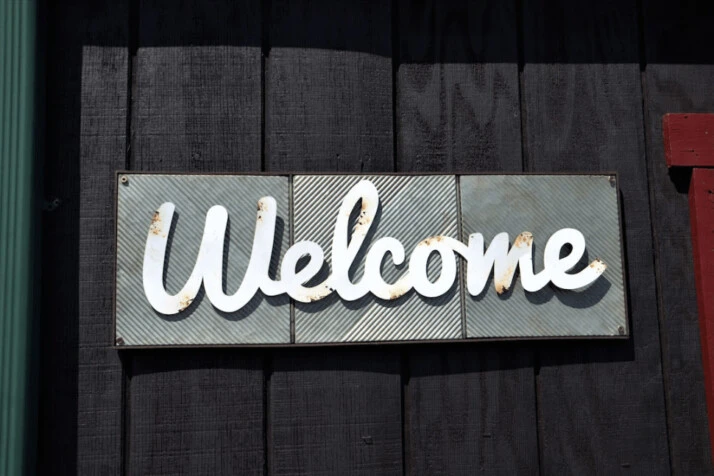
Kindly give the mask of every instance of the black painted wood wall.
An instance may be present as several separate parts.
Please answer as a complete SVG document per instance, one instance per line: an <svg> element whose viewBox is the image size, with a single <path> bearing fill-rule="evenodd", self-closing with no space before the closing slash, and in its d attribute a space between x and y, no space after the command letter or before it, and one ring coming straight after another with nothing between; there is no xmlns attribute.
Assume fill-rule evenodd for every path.
<svg viewBox="0 0 714 476"><path fill-rule="evenodd" d="M389 2L308 0L232 1L89 0L46 5L46 121L45 199L60 203L43 218L43 292L39 467L43 474L660 474L712 474L690 244L686 173L665 169L660 124L664 112L714 112L713 3L654 0ZM426 172L557 172L618 171L621 182L632 338L625 342L600 341L389 346L268 350L205 349L119 352L110 349L112 317L114 170L198 172L265 171Z"/></svg>

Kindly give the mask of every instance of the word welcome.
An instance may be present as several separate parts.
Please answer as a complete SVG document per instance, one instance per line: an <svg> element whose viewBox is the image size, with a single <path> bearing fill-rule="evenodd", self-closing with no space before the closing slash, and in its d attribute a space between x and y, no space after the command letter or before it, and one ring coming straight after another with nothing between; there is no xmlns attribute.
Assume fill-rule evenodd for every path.
<svg viewBox="0 0 714 476"><path fill-rule="evenodd" d="M413 289L422 296L430 298L441 296L452 287L456 277L456 254L466 261L468 293L476 297L482 292L493 269L495 291L501 295L511 287L517 268L525 292L536 292L550 283L561 289L574 290L586 287L597 279L606 269L606 264L597 258L578 273L569 274L585 253L585 238L580 231L570 228L561 229L551 235L545 247L543 257L544 269L536 274L533 268L533 235L527 231L519 234L510 247L508 233L497 233L486 250L483 235L479 233L470 234L467 245L448 236L432 236L418 243L409 257L408 269L395 283L386 283L381 272L381 264L388 254L396 267L406 260L405 248L399 240L389 237L380 238L372 244L366 256L364 274L361 280L355 283L349 278L349 271L363 245L379 206L379 194L372 181L362 180L347 193L343 200L335 222L332 245L331 274L321 283L307 288L307 283L318 274L324 263L324 250L317 243L306 240L295 243L285 252L280 269L280 281L269 278L269 267L274 241L277 207L275 199L267 195L258 201L256 223L250 259L245 275L237 291L229 296L224 293L222 268L224 253L224 242L228 216L227 210L221 205L212 206L207 213L203 235L193 271L182 289L175 295L168 294L162 284L166 251L175 205L168 202L161 205L154 215L147 237L143 263L143 285L146 298L157 312L168 315L179 313L189 307L203 284L207 298L220 312L234 312L245 306L259 290L267 296L287 294L296 301L306 303L320 300L335 292L345 301L354 301L370 293L381 299L395 300ZM427 263L433 252L440 255L442 265L439 277L433 282L427 277ZM360 211L356 225L349 236L349 221L352 211L359 203ZM570 245L570 252L561 258L561 252L566 245ZM307 264L298 270L298 261L307 258Z"/></svg>

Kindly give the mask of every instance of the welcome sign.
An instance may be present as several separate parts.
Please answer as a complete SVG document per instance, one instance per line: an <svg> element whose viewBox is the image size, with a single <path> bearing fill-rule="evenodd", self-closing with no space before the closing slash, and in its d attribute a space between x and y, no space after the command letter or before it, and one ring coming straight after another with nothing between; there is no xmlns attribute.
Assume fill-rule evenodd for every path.
<svg viewBox="0 0 714 476"><path fill-rule="evenodd" d="M617 183L614 175L179 175L119 173L117 180L117 244L115 312L115 344L119 346L271 345L574 337L620 337L628 335L624 288Z"/></svg>

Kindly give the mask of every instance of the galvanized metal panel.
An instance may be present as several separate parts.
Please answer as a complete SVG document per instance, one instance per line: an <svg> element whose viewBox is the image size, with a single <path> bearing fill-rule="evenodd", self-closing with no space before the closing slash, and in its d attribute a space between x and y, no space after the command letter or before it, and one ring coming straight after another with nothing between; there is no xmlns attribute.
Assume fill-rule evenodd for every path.
<svg viewBox="0 0 714 476"><path fill-rule="evenodd" d="M478 232L483 234L487 244L499 232L508 232L511 242L520 232L529 231L534 235L533 269L537 272L543 269L543 251L550 235L562 228L574 228L582 231L586 241L586 254L581 262L585 265L597 257L607 264L606 272L586 289L573 291L561 290L550 284L540 291L532 293L524 292L519 278L507 293L499 295L494 291L492 275L483 293L474 297L465 292L465 310L468 338L579 336L616 336L628 333L623 278L616 178L604 175L513 176L479 175L460 177L460 188L463 236Z"/></svg>
<svg viewBox="0 0 714 476"><path fill-rule="evenodd" d="M182 288L192 271L201 241L207 210L218 203L227 209L229 216L224 263L225 291L230 295L238 288L245 273L250 256L256 219L256 205L261 197L269 195L276 199L278 206L275 245L270 268L276 274L280 260L289 246L289 177L283 176L176 175L128 174L125 184L120 178L117 209L116 336L119 345L132 345L251 344L290 343L290 302L287 296L266 297L259 293L243 309L231 314L221 313L205 299L203 288L187 310L176 315L166 316L153 311L145 296L141 278L145 243L154 212L163 202L173 202L176 206L165 271L165 286L168 293L175 294Z"/></svg>
<svg viewBox="0 0 714 476"><path fill-rule="evenodd" d="M382 270L385 281L391 284L406 272L409 254L419 242L431 236L442 235L458 239L458 209L455 176L395 176L391 175L339 176L294 176L293 194L295 233L294 241L311 240L324 247L326 263L330 262L335 220L343 198L352 187L364 178L372 181L379 192L380 207L354 269L353 282L360 281L364 271L364 255L370 244L382 237L393 237L401 241L407 254L406 263L397 269L389 259L384 260ZM425 298L412 291L393 301L381 300L370 294L354 302L342 301L335 292L320 302L295 304L295 339L297 343L385 341L440 339L456 339L461 337L460 275L449 292L437 298ZM435 280L442 268L437 260L429 268L429 277ZM323 278L329 274L329 270L324 268Z"/></svg>
<svg viewBox="0 0 714 476"><path fill-rule="evenodd" d="M614 176L555 176L479 175L475 176L333 175L304 176L153 175L127 174L118 186L116 329L118 346L281 344L291 343L291 311L294 317L294 341L299 344L320 343L435 340L470 338L523 338L627 335L617 191ZM454 284L443 294L420 288L388 301L370 294L349 302L333 292L319 301L309 290L308 302L291 302L286 294L268 298L259 291L246 306L235 312L222 312L206 298L203 288L187 309L169 317L153 310L144 293L142 271L147 234L156 210L164 202L173 202L177 207L163 276L168 294L178 293L192 272L203 235L206 213L214 205L226 206L229 218L227 255L223 258L226 294L232 294L242 282L252 251L258 200L268 195L277 199L278 225L270 267L274 280L289 245L308 239L324 249L325 261L321 272L304 286L324 290L343 289L336 281L324 281L331 274L334 227L346 194L363 179L371 181L371 194L379 193L379 207L349 276L355 284L363 279L367 252L382 237L396 238L405 247L405 263L396 267L388 254L381 264L383 281L391 284L407 273L410 256L428 242L439 242L465 255L475 252L466 248L470 234L482 233L487 245L498 233L507 232L512 244L524 230L533 234L533 261L536 274L543 268L543 251L550 236L565 227L580 230L586 239L586 253L579 266L599 258L607 264L606 272L584 290L566 291L549 284L538 292L525 292L519 274L508 291L499 295L494 288L493 271L483 291L477 297L468 294L466 277L461 271L471 266L461 257ZM432 283L440 277L443 264L434 252L426 270ZM348 229L355 225L370 200L360 206L356 202ZM416 271L422 267L410 270L411 281L416 287ZM448 238L425 240L438 234ZM383 292L388 298L394 289Z"/></svg>

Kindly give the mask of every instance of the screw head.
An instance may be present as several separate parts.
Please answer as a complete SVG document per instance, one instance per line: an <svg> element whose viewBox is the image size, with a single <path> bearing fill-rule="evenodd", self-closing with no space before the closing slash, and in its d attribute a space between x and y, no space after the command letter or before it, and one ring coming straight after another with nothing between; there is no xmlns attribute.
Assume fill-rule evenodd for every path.
<svg viewBox="0 0 714 476"><path fill-rule="evenodd" d="M120 183L125 184L129 183L128 182L128 177L126 175L122 175L120 178Z"/></svg>

